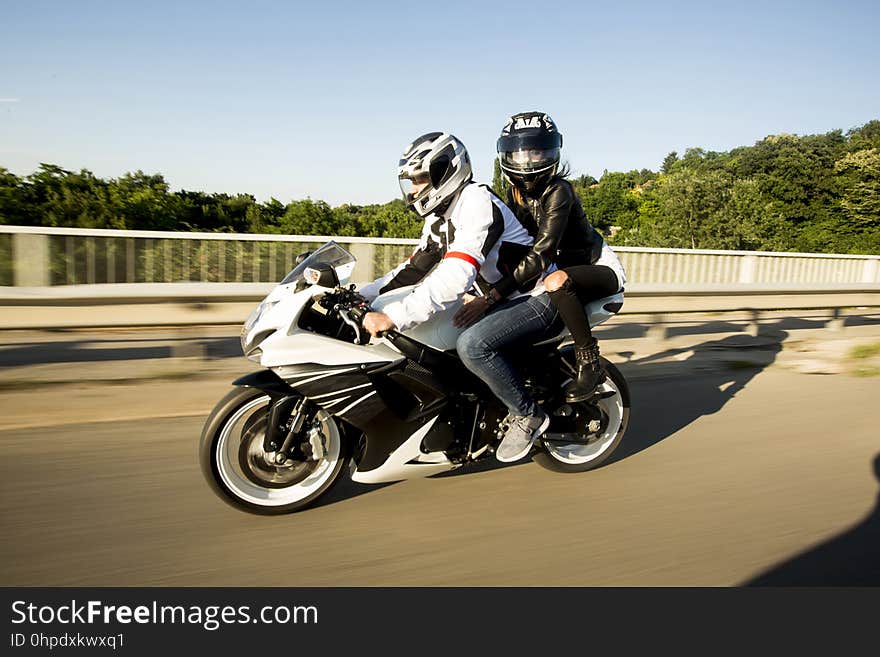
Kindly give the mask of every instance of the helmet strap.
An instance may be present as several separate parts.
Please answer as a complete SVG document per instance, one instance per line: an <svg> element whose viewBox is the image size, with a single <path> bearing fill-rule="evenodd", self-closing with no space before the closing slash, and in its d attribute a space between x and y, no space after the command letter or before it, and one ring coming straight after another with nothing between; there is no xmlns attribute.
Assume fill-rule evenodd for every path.
<svg viewBox="0 0 880 657"><path fill-rule="evenodd" d="M433 209L433 213L438 216L442 216L446 213L450 206L454 197L458 196L456 194L451 196L446 199Z"/></svg>

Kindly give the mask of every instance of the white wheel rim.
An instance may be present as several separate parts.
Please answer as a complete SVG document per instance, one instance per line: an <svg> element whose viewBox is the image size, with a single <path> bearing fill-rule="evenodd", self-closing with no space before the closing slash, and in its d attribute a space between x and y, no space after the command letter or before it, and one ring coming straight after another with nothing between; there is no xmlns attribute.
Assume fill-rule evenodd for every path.
<svg viewBox="0 0 880 657"><path fill-rule="evenodd" d="M303 480L286 488L272 488L259 486L246 477L239 464L238 455L245 423L252 415L269 402L269 396L263 396L250 401L234 413L223 426L215 447L215 460L220 479L227 489L236 497L244 501L261 506L272 507L287 505L301 501L322 487L332 476L341 453L341 442L339 432L335 423L325 411L319 411L316 417L322 424L322 431L326 439L325 454L315 471Z"/></svg>
<svg viewBox="0 0 880 657"><path fill-rule="evenodd" d="M615 394L599 401L597 405L608 415L608 424L602 435L588 444L569 444L550 442L543 443L546 450L552 457L562 463L574 465L580 465L596 459L606 452L612 445L622 425L624 411L622 397L618 388L610 376L606 376L606 381L597 389L603 392L613 391Z"/></svg>

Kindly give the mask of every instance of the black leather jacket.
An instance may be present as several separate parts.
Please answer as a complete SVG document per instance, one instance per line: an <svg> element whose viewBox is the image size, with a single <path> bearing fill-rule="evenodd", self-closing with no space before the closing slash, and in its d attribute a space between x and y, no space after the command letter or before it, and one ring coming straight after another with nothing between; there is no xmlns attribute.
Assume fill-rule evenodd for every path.
<svg viewBox="0 0 880 657"><path fill-rule="evenodd" d="M580 202L570 183L563 178L554 177L538 199L523 196L523 205L516 203L510 190L508 194L508 204L525 228L534 238L533 246L510 275L504 277L493 286L503 299L516 289L522 292L532 289L544 271L554 262L561 269L574 265L593 264L599 259L604 242L603 238L588 221Z"/></svg>

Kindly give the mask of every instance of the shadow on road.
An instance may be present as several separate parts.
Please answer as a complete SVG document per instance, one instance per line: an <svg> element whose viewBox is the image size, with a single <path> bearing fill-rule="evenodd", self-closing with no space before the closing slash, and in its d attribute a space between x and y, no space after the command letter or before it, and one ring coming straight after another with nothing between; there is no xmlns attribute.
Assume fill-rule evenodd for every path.
<svg viewBox="0 0 880 657"><path fill-rule="evenodd" d="M827 541L809 549L741 584L747 586L880 586L880 495L869 515L854 527ZM880 453L873 460L874 475L880 483Z"/></svg>
<svg viewBox="0 0 880 657"><path fill-rule="evenodd" d="M666 333L670 338L688 336L741 332L748 320L738 319L705 321L696 323L683 316L670 316L664 322ZM601 341L620 339L636 339L642 337L655 324L640 322L626 321L627 317L623 316L614 325L604 325L596 329L596 337ZM772 325L776 330L790 331L795 330L820 330L826 327L829 317L787 317L776 320ZM844 327L876 326L880 325L880 314L866 309L858 314L849 314L842 318Z"/></svg>
<svg viewBox="0 0 880 657"><path fill-rule="evenodd" d="M682 348L667 350L625 363L621 368L630 379L632 403L629 427L621 445L608 463L619 461L648 448L673 435L700 417L716 413L760 372L774 362L788 334L776 325L762 327L762 335L757 337L741 334Z"/></svg>
<svg viewBox="0 0 880 657"><path fill-rule="evenodd" d="M392 482L377 484L364 484L355 482L347 477L342 477L338 483L325 495L309 508L314 509L330 505L357 497L361 495L377 491L400 482Z"/></svg>

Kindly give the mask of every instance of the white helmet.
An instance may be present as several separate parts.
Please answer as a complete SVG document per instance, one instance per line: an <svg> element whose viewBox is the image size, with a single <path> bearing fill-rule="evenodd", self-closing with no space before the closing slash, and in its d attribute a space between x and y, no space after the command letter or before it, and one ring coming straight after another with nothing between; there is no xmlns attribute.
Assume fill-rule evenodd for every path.
<svg viewBox="0 0 880 657"><path fill-rule="evenodd" d="M422 218L434 211L441 212L445 210L445 206L460 189L472 180L472 169L467 151L463 144L451 134L438 132L423 135L415 140L405 149L398 166L398 176L405 203L412 206Z"/></svg>

